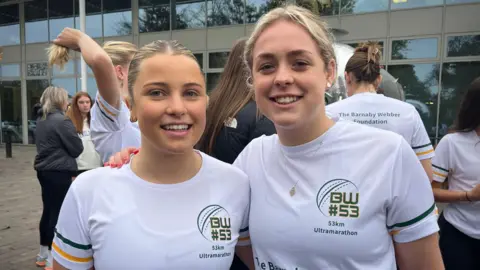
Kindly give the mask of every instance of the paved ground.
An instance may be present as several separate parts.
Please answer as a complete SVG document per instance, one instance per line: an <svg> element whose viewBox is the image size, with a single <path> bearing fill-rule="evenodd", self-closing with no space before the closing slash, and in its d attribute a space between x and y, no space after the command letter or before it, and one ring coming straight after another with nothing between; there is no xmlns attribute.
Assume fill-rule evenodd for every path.
<svg viewBox="0 0 480 270"><path fill-rule="evenodd" d="M35 267L34 259L39 250L39 241L38 224L41 214L41 207L40 186L36 178L36 175L32 165L35 152L35 148L31 146L14 146L13 151L13 158L9 159L5 159L5 149L0 146L0 270L27 270L42 269Z"/></svg>

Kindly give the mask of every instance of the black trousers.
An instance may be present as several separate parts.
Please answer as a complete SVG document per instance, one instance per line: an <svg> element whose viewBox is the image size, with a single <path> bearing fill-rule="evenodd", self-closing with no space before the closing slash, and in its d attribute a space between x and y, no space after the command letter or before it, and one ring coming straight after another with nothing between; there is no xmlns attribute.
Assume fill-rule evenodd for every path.
<svg viewBox="0 0 480 270"><path fill-rule="evenodd" d="M472 238L457 229L445 219L442 212L442 214L439 218L438 222L440 229L440 238L439 243L444 263L446 270L476 270L480 269L480 261L478 257L480 254L480 240Z"/></svg>
<svg viewBox="0 0 480 270"><path fill-rule="evenodd" d="M234 257L234 259L230 268L230 270L248 270L248 268L240 259L236 254Z"/></svg>
<svg viewBox="0 0 480 270"><path fill-rule="evenodd" d="M54 230L57 223L59 214L63 201L72 182L72 172L56 171L37 171L37 177L40 183L41 187L43 207L43 210L39 226L40 234L40 245L49 247L50 249L54 236Z"/></svg>

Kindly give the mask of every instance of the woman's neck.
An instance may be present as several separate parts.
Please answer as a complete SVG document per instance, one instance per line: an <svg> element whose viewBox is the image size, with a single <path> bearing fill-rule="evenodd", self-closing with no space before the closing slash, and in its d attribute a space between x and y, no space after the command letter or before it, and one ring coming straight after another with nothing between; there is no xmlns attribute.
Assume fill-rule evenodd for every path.
<svg viewBox="0 0 480 270"><path fill-rule="evenodd" d="M375 89L374 85L370 84L361 84L356 86L354 92L353 90L353 95L361 93L376 93L376 89Z"/></svg>
<svg viewBox="0 0 480 270"><path fill-rule="evenodd" d="M202 157L192 149L192 150L185 153L175 154L159 151L154 147L149 147L142 142L142 148L138 154L132 160L131 167L133 172L143 179L149 182L161 184L174 184L183 182L189 180L197 174L202 165Z"/></svg>
<svg viewBox="0 0 480 270"><path fill-rule="evenodd" d="M480 136L480 127L477 127L475 130L478 136Z"/></svg>
<svg viewBox="0 0 480 270"><path fill-rule="evenodd" d="M322 135L336 123L333 120L326 116L325 112L323 111L316 117L314 117L310 123L306 123L300 127L296 128L288 129L284 129L280 127L276 127L278 136L281 143L285 146L298 146L309 142L314 140Z"/></svg>

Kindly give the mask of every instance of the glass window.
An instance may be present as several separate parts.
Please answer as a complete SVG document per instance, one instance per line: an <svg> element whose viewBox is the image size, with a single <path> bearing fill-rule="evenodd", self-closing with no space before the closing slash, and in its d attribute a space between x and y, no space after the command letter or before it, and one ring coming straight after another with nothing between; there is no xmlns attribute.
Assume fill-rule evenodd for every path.
<svg viewBox="0 0 480 270"><path fill-rule="evenodd" d="M2 64L4 65L0 65L0 77L20 77L20 64Z"/></svg>
<svg viewBox="0 0 480 270"><path fill-rule="evenodd" d="M34 144L35 140L36 120L38 116L36 110L38 107L40 100L40 98L43 92L49 85L48 80L27 80L26 84L27 86L27 95L28 129L28 136L29 144Z"/></svg>
<svg viewBox="0 0 480 270"><path fill-rule="evenodd" d="M40 76L48 76L48 64L46 63L29 63L31 64L27 64L27 76L33 76L31 77Z"/></svg>
<svg viewBox="0 0 480 270"><path fill-rule="evenodd" d="M431 6L439 5L443 5L443 0L417 0L413 1L403 0L392 0L391 9L400 9L413 8Z"/></svg>
<svg viewBox="0 0 480 270"><path fill-rule="evenodd" d="M75 59L74 62L76 63L77 69L77 73L76 73L79 78L81 75L81 59ZM93 72L89 66L87 64L87 74L92 75L93 75Z"/></svg>
<svg viewBox="0 0 480 270"><path fill-rule="evenodd" d="M209 67L210 69L217 68L224 68L225 65L227 61L229 54L229 52L212 52L214 53L209 53Z"/></svg>
<svg viewBox="0 0 480 270"><path fill-rule="evenodd" d="M398 82L403 86L405 97L405 101L411 104L416 108L420 115L427 131L431 138L435 138L436 132L436 125L439 84L438 82L439 76L439 66L438 62L433 64L417 64L395 65L388 66L388 71L393 77L398 78Z"/></svg>
<svg viewBox="0 0 480 270"><path fill-rule="evenodd" d="M170 0L139 0L139 32L142 33L152 32L169 31L170 29Z"/></svg>
<svg viewBox="0 0 480 270"><path fill-rule="evenodd" d="M103 0L103 9L104 15L103 19L104 27L104 36L119 36L130 35L132 32L132 19L131 4L131 0Z"/></svg>
<svg viewBox="0 0 480 270"><path fill-rule="evenodd" d="M246 16L246 23L256 23L257 21L262 15L275 8L283 5L287 2L284 0L246 0L246 6L245 10Z"/></svg>
<svg viewBox="0 0 480 270"><path fill-rule="evenodd" d="M215 26L228 25L243 24L244 18L244 12L245 10L244 5L244 1L240 0L207 0L208 12L208 18L207 20L208 26Z"/></svg>
<svg viewBox="0 0 480 270"><path fill-rule="evenodd" d="M2 137L2 141L5 142L6 135L10 135L13 143L22 143L22 125L21 102L21 85L20 81L2 81L0 84L0 96L1 118Z"/></svg>
<svg viewBox="0 0 480 270"><path fill-rule="evenodd" d="M86 16L85 20L86 32L88 36L95 38L102 37L102 25L101 4L101 0L85 0L85 8ZM75 25L76 29L80 29L79 8L79 1L75 0Z"/></svg>
<svg viewBox="0 0 480 270"><path fill-rule="evenodd" d="M203 70L203 53L195 53L194 55L197 60L197 61L199 64L201 69Z"/></svg>
<svg viewBox="0 0 480 270"><path fill-rule="evenodd" d="M1 6L0 7L0 46L4 46L15 45L20 44L20 39L19 16L19 7L16 3L15 5Z"/></svg>
<svg viewBox="0 0 480 270"><path fill-rule="evenodd" d="M47 0L38 0L38 1L25 2L25 42L27 43L48 42L49 38L48 35L48 31L44 31L48 29L47 6Z"/></svg>
<svg viewBox="0 0 480 270"><path fill-rule="evenodd" d="M75 74L74 65L74 61L68 61L63 68L63 70L59 70L61 69L56 65L54 65L52 69L53 75L54 76L70 75L74 75Z"/></svg>
<svg viewBox="0 0 480 270"><path fill-rule="evenodd" d="M97 91L97 85L94 77L89 76L87 79L87 92L93 100L95 100ZM81 91L81 78L77 78L77 87L78 91Z"/></svg>
<svg viewBox="0 0 480 270"><path fill-rule="evenodd" d="M74 4L73 0L49 0L49 16L50 40L54 40L62 31L66 27L74 28L74 16L73 18L74 10Z"/></svg>
<svg viewBox="0 0 480 270"><path fill-rule="evenodd" d="M453 4L468 3L480 2L480 0L446 0L446 4Z"/></svg>
<svg viewBox="0 0 480 270"><path fill-rule="evenodd" d="M202 28L206 26L206 21L205 23L206 15L206 10L205 1L176 0L175 14L172 10L172 16L175 20L172 19L172 29Z"/></svg>
<svg viewBox="0 0 480 270"><path fill-rule="evenodd" d="M453 62L451 63L444 63L442 70L442 87L439 117L439 136L442 136L446 134L449 128L453 125L462 96L468 85L476 78L480 76L480 62Z"/></svg>
<svg viewBox="0 0 480 270"><path fill-rule="evenodd" d="M455 57L476 56L480 56L480 35L468 35L464 36L451 36L447 38L447 57Z"/></svg>
<svg viewBox="0 0 480 270"><path fill-rule="evenodd" d="M353 14L373 12L384 11L388 9L388 4L389 6L388 0L366 0L368 1L362 0L341 0L341 8L340 13L343 14Z"/></svg>
<svg viewBox="0 0 480 270"><path fill-rule="evenodd" d="M308 0L297 0L296 3L300 6L310 10L311 11L315 14L318 15L323 16L334 15L338 14L339 7L340 3L340 0L328 0L324 1Z"/></svg>
<svg viewBox="0 0 480 270"><path fill-rule="evenodd" d="M51 84L54 86L64 88L68 93L70 98L74 96L76 92L76 78L53 78Z"/></svg>
<svg viewBox="0 0 480 270"><path fill-rule="evenodd" d="M420 39L394 40L392 42L392 60L412 59L435 58L437 57L438 47L438 38L422 38Z"/></svg>
<svg viewBox="0 0 480 270"><path fill-rule="evenodd" d="M210 93L216 86L219 80L222 73L207 73L207 94L211 94Z"/></svg>

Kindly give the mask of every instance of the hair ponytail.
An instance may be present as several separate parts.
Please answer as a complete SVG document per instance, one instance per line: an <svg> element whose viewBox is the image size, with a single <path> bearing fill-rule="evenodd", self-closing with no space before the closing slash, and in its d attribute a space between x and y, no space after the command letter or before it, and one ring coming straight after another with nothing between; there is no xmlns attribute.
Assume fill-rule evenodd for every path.
<svg viewBox="0 0 480 270"><path fill-rule="evenodd" d="M353 55L347 63L345 70L348 73L353 73L354 79L359 83L365 83L374 84L377 79L380 75L380 71L381 47L377 42L369 41L368 42L360 44L355 50Z"/></svg>
<svg viewBox="0 0 480 270"><path fill-rule="evenodd" d="M70 57L69 53L70 49L66 47L61 46L54 44L53 44L47 49L48 59L48 63L51 68L52 66L56 65L61 69L59 70L63 70L65 65L67 64L70 59Z"/></svg>

